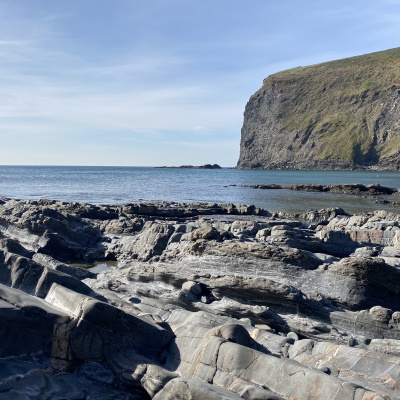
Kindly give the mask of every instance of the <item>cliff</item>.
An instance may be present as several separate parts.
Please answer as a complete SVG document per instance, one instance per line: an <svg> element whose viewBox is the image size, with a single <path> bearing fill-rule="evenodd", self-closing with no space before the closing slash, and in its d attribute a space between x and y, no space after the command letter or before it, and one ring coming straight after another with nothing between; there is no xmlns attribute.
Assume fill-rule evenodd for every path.
<svg viewBox="0 0 400 400"><path fill-rule="evenodd" d="M270 76L264 80L263 85L250 99L246 106L241 138L240 155L237 168L260 169L372 169L397 171L399 168L400 154L400 48L283 71Z"/></svg>

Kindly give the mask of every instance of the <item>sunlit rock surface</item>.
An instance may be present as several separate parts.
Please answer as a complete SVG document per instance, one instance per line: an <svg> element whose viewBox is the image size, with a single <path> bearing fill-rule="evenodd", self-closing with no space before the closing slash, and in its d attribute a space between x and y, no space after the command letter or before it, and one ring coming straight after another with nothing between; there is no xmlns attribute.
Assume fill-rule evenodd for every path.
<svg viewBox="0 0 400 400"><path fill-rule="evenodd" d="M153 203L106 206L48 201L11 201L0 206L0 399L248 399L363 400L400 399L400 291L399 287L400 243L400 215L381 211L352 216L339 209L320 210L297 216L271 213L253 206L195 203ZM96 261L113 266L96 273L75 266L79 264L93 265Z"/></svg>

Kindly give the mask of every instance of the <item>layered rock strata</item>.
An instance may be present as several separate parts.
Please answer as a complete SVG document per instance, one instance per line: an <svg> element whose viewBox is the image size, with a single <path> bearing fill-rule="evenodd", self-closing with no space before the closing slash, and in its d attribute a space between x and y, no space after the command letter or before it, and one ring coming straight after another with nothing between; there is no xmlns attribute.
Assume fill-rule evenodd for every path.
<svg viewBox="0 0 400 400"><path fill-rule="evenodd" d="M243 126L241 134L240 155L237 167L251 169L300 169L323 170L342 170L365 169L398 171L400 156L400 81L399 77L400 59L400 47L390 50L304 67L299 67L273 74L265 79L262 86L250 99L245 108Z"/></svg>
<svg viewBox="0 0 400 400"><path fill-rule="evenodd" d="M194 203L189 204L155 203L106 206L48 201L11 201L0 206L0 399L223 399L376 400L400 399L400 288L400 215L381 211L359 215L350 215L339 209L312 211L297 217L269 212L253 206ZM118 266L96 274L72 264L110 260Z"/></svg>

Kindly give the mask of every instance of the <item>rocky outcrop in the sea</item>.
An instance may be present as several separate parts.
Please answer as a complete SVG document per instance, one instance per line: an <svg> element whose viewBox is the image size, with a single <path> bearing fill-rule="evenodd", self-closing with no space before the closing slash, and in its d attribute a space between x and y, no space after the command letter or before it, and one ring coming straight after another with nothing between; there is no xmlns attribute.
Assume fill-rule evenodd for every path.
<svg viewBox="0 0 400 400"><path fill-rule="evenodd" d="M286 189L298 191L319 192L325 192L341 194L365 195L372 196L385 195L400 194L400 191L396 189L383 186L379 184L371 184L366 186L358 183L354 184L329 185L313 184L299 184L287 185L269 184L247 185L242 185L242 187L248 187L256 189L264 189L271 190Z"/></svg>
<svg viewBox="0 0 400 400"><path fill-rule="evenodd" d="M203 164L205 165L195 166L191 165L173 166L169 166L155 167L158 168L162 168L187 169L222 169L222 167L217 164Z"/></svg>
<svg viewBox="0 0 400 400"><path fill-rule="evenodd" d="M399 76L400 56L400 48L304 67L299 67L274 74L265 79L261 88L250 99L246 106L241 136L240 155L237 167L248 169L291 169L336 170L369 169L398 171L400 159L400 80Z"/></svg>
<svg viewBox="0 0 400 400"><path fill-rule="evenodd" d="M271 213L253 206L195 203L151 203L105 206L49 201L11 201L0 206L0 399L194 399L234 399L365 400L400 399L400 269L400 215L381 211L351 216L339 208L313 211L300 216ZM71 265L96 261L115 261L119 266L95 273Z"/></svg>

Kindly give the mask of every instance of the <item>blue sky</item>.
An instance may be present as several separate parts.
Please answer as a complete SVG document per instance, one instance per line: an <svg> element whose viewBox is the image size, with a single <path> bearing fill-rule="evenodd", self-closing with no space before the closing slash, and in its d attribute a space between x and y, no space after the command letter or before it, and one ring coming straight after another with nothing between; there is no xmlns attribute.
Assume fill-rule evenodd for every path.
<svg viewBox="0 0 400 400"><path fill-rule="evenodd" d="M383 50L400 46L400 0L310 1L278 0L141 0L0 0L0 164L79 165L171 165L217 163L223 166L235 166L239 155L240 132L245 105L251 95L260 88L264 77L284 69Z"/></svg>

